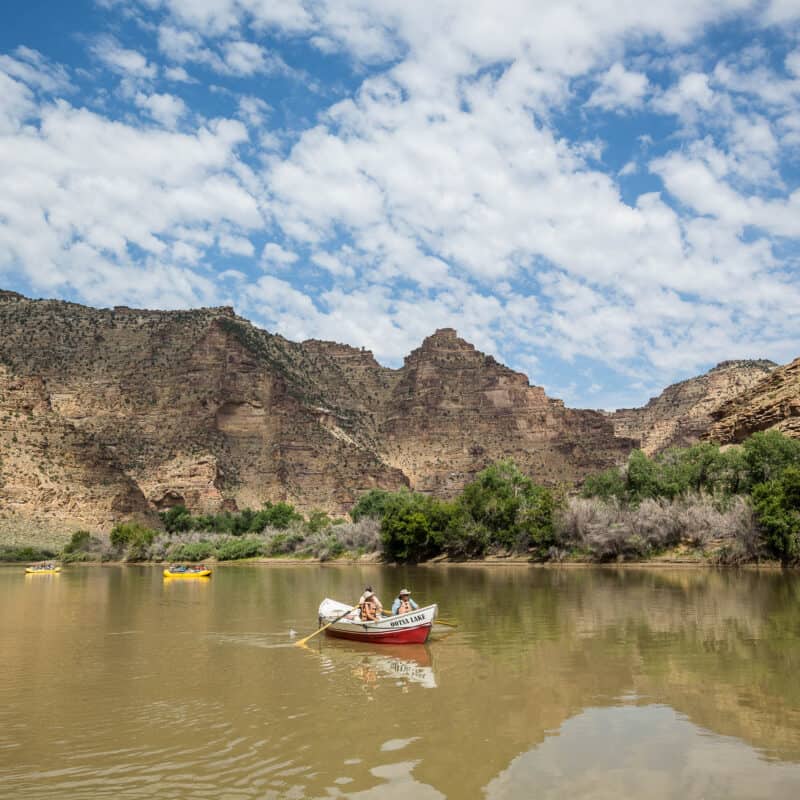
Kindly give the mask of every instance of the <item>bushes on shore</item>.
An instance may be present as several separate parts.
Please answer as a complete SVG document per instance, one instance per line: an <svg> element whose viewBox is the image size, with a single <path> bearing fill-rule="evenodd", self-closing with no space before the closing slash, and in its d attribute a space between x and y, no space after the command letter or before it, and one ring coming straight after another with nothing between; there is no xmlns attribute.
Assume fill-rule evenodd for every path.
<svg viewBox="0 0 800 800"><path fill-rule="evenodd" d="M29 546L0 546L0 562L28 562L47 561L53 559L56 555L53 551Z"/></svg>
<svg viewBox="0 0 800 800"><path fill-rule="evenodd" d="M578 551L600 560L647 557L681 542L701 549L712 539L716 539L716 559L727 564L755 560L763 556L777 558L785 564L800 562L800 442L777 431L755 433L740 445L723 450L709 443L667 451L650 459L640 451L633 452L624 468L609 470L586 479L582 488L583 504L571 499L557 529L561 551Z"/></svg>
<svg viewBox="0 0 800 800"><path fill-rule="evenodd" d="M559 516L556 531L556 544L549 555L556 560L575 557L602 562L618 560L638 560L650 558L681 544L700 552L714 548L717 560L723 563L739 563L757 558L761 551L758 529L751 505L746 498L738 496L721 505L709 494L695 493L670 500L666 498L646 499L637 505L622 505L615 499L571 497Z"/></svg>
<svg viewBox="0 0 800 800"><path fill-rule="evenodd" d="M259 532L242 535L200 531L178 532L159 532L131 523L115 526L110 541L101 558L114 558L129 561L179 561L198 562L213 558L220 560L235 560L258 557L277 557L284 556L316 558L327 560L346 554L358 555L379 552L381 548L379 526L373 519L365 518L356 523L349 523L343 520L330 520L323 528L318 517L314 526L295 521L286 529L268 527Z"/></svg>
<svg viewBox="0 0 800 800"><path fill-rule="evenodd" d="M220 534L224 533L239 536L249 533L259 533L268 527L285 530L294 522L302 522L303 518L292 505L284 502L275 503L267 502L257 511L247 508L238 513L224 512L216 514L192 515L184 505L178 505L159 515L166 530L170 533L201 531Z"/></svg>
<svg viewBox="0 0 800 800"><path fill-rule="evenodd" d="M486 468L451 502L408 490L396 492L374 489L364 494L351 509L351 523L314 510L307 520L289 503L266 503L261 509L194 516L182 505L160 514L166 533L155 531L134 522L120 523L112 529L108 545L85 531L77 531L61 553L64 560L105 559L199 561L213 557L223 560L287 555L328 559L347 554L381 553L391 561L416 562L444 554L455 559L478 558L487 554L526 554L537 560L583 558L600 561L648 558L680 545L705 553L721 563L737 563L769 556L788 564L800 562L800 442L773 431L754 434L740 446L723 449L708 443L667 451L652 458L637 450L624 466L587 477L578 496L571 497L534 483L511 461L501 461ZM0 548L0 560L36 561L53 558L55 553L31 548Z"/></svg>
<svg viewBox="0 0 800 800"><path fill-rule="evenodd" d="M423 494L405 491L395 493L373 490L360 499L351 512L352 519L357 520L371 517L380 523L381 539L386 557L398 561L421 561L443 553L454 558L476 558L491 552L545 554L554 542L554 519L559 502L551 490L535 484L510 461L501 461L485 469L450 503Z"/></svg>
<svg viewBox="0 0 800 800"><path fill-rule="evenodd" d="M766 545L770 551L785 564L796 563L800 558L800 468L792 466L786 468L779 477L757 485L753 491L753 499L756 516L763 531Z"/></svg>
<svg viewBox="0 0 800 800"><path fill-rule="evenodd" d="M702 492L721 497L752 493L756 485L779 478L788 467L800 467L800 441L788 437L776 431L754 433L739 446L724 450L710 443L702 443L686 448L674 448L650 458L640 451L634 451L623 469L614 468L587 478L582 485L582 496L606 499L613 498L626 505L635 505L646 499L673 499L695 492Z"/></svg>

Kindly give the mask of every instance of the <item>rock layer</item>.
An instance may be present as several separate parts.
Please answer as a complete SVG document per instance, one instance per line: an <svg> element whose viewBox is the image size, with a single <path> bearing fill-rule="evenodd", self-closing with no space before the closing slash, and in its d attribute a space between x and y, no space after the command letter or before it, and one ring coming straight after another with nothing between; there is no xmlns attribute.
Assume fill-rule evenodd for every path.
<svg viewBox="0 0 800 800"><path fill-rule="evenodd" d="M753 433L773 429L800 439L800 357L786 365L778 368L743 392L717 408L713 413L713 422L708 432L708 438L722 444L738 443Z"/></svg>
<svg viewBox="0 0 800 800"><path fill-rule="evenodd" d="M100 310L58 301L33 301L12 293L0 294L0 361L8 380L34 385L44 427L70 433L78 451L86 450L103 481L117 481L131 497L113 502L72 491L77 478L64 474L55 480L64 496L81 497L72 504L81 521L95 527L132 512L154 512L182 502L197 513L258 506L267 501L289 500L306 511L316 507L341 514L369 487L409 487L450 496L489 462L512 456L537 480L547 483L571 482L591 471L621 462L635 443L615 436L611 423L599 412L570 410L529 384L527 378L480 353L450 330L438 331L409 356L399 371L382 367L367 350L313 340L297 344L256 328L226 307L173 313L122 308ZM0 495L6 509L49 509L56 516L67 513L60 503L21 485ZM60 444L43 463L56 459ZM35 459L19 452L14 458Z"/></svg>
<svg viewBox="0 0 800 800"><path fill-rule="evenodd" d="M745 392L771 373L778 365L768 360L723 361L707 373L670 386L657 397L652 399L642 408L620 409L610 415L616 434L640 440L642 450L650 456L671 447L683 447L697 443L708 431L715 412L722 405Z"/></svg>
<svg viewBox="0 0 800 800"><path fill-rule="evenodd" d="M38 518L100 530L120 519L138 515L153 520L156 512L182 502L198 514L256 506L285 499L307 512L315 508L343 514L367 489L408 487L446 497L454 495L484 466L501 458L514 458L534 480L548 485L572 484L592 472L622 463L640 440L648 452L698 440L721 404L754 388L760 379L777 381L757 420L727 403L737 420L725 437L773 419L796 419L797 369L772 373L772 362L725 362L704 376L671 387L644 408L608 413L567 408L519 373L478 351L449 328L434 332L395 370L381 366L367 350L313 340L295 343L257 328L226 307L170 312L120 308L95 309L58 301L34 301L10 292L0 292L0 438L3 462L0 471L0 524Z"/></svg>

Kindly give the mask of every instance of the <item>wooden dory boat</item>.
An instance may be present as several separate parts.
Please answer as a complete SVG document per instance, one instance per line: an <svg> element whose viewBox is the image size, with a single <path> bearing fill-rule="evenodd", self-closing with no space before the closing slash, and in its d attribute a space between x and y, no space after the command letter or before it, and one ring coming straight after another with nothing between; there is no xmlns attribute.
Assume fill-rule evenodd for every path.
<svg viewBox="0 0 800 800"><path fill-rule="evenodd" d="M326 630L327 634L334 637L378 644L415 644L423 643L428 639L435 619L438 613L438 606L434 604L416 610L404 615L384 616L375 621L362 621L357 610L331 625ZM319 622L321 626L331 622L349 609L349 605L327 598L319 606Z"/></svg>
<svg viewBox="0 0 800 800"><path fill-rule="evenodd" d="M61 566L30 566L25 569L26 574L57 574L61 572Z"/></svg>

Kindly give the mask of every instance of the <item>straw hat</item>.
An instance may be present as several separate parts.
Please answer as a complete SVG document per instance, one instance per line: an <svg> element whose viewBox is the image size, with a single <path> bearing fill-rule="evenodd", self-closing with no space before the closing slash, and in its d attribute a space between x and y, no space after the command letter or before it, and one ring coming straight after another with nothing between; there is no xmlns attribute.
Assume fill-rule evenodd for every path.
<svg viewBox="0 0 800 800"><path fill-rule="evenodd" d="M409 590L405 588L402 588L398 594L398 596L402 596L405 595L410 596L410 594L411 594Z"/></svg>

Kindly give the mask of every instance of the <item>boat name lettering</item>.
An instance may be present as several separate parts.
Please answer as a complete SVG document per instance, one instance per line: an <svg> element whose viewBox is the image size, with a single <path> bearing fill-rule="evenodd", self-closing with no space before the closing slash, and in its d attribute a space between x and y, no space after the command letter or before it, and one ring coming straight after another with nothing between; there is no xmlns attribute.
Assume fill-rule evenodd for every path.
<svg viewBox="0 0 800 800"><path fill-rule="evenodd" d="M389 623L391 627L404 626L412 623L424 621L424 614L420 614L413 616L405 616L399 619L393 620Z"/></svg>

